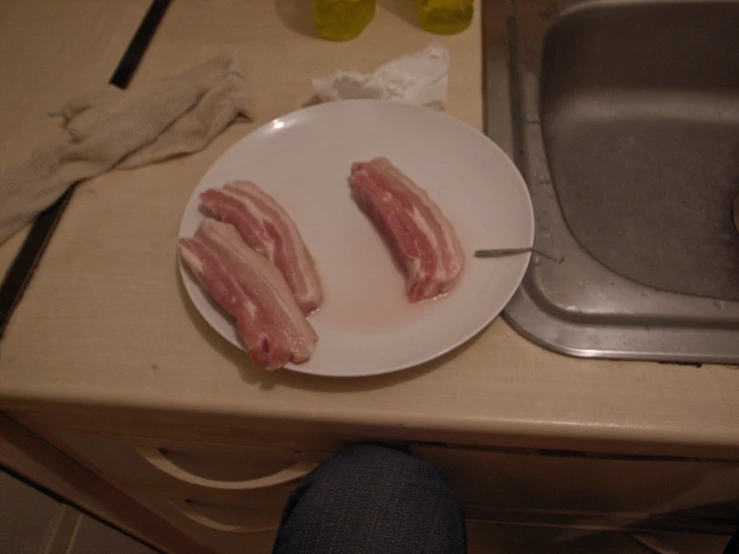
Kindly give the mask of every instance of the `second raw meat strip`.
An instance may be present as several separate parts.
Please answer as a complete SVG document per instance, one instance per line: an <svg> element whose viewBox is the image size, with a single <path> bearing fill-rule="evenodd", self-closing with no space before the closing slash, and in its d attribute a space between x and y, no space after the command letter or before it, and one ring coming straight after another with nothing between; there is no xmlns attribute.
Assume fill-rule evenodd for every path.
<svg viewBox="0 0 739 554"><path fill-rule="evenodd" d="M320 280L312 258L294 222L285 210L270 196L253 183L248 181L235 181L218 188L205 191L200 196L201 201L219 219L234 226L248 245L273 263L279 269L293 293L303 313L307 314L319 307L323 296Z"/></svg>

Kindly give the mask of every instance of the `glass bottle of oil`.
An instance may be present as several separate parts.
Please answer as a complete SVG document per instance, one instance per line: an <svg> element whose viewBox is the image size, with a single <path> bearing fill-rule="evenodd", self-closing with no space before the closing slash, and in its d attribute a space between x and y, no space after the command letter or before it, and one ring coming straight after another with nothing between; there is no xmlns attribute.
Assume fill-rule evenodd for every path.
<svg viewBox="0 0 739 554"><path fill-rule="evenodd" d="M314 21L317 34L324 39L339 41L352 39L361 33L374 17L375 11L375 0L313 0L313 7Z"/></svg>
<svg viewBox="0 0 739 554"><path fill-rule="evenodd" d="M460 32L466 29L470 24L472 20L474 12L474 0L417 0L421 27L426 30L438 34L452 34Z"/></svg>

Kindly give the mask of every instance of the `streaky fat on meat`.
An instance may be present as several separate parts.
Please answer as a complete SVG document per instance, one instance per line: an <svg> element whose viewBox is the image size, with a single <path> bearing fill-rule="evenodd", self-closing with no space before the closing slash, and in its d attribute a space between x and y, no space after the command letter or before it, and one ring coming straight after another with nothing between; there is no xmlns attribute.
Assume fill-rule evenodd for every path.
<svg viewBox="0 0 739 554"><path fill-rule="evenodd" d="M290 362L299 363L307 360L313 353L318 337L300 309L284 278L274 265L247 245L233 226L207 217L201 224L194 237L179 239L179 250L183 261L205 290L236 322L236 327L252 359L269 370L279 368Z"/></svg>
<svg viewBox="0 0 739 554"><path fill-rule="evenodd" d="M368 217L385 240L397 261L404 268L406 275L406 293L411 302L433 298L452 289L461 276L464 264L464 253L453 226L425 191L404 174L385 157L379 157L367 162L359 162L352 164L349 180L355 202Z"/></svg>
<svg viewBox="0 0 739 554"><path fill-rule="evenodd" d="M281 205L272 197L250 181L233 181L219 188L207 190L200 195L201 201L217 218L234 226L248 245L271 262L279 269L293 293L303 313L307 314L318 308L323 298L322 287L315 265L295 223Z"/></svg>

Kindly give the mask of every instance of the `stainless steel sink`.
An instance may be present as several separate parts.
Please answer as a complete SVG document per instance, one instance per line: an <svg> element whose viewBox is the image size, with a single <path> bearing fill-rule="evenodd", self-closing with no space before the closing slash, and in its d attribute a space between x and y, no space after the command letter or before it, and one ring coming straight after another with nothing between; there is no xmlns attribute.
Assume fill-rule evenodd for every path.
<svg viewBox="0 0 739 554"><path fill-rule="evenodd" d="M565 257L561 265L533 257L523 284L505 312L507 320L524 336L549 348L574 355L673 361L739 363L739 237L733 223L732 204L739 191L739 1L589 1L558 13L558 5L548 2L543 9L517 9L512 47L513 86L514 123L521 153L517 160L531 189L537 223L537 247Z"/></svg>

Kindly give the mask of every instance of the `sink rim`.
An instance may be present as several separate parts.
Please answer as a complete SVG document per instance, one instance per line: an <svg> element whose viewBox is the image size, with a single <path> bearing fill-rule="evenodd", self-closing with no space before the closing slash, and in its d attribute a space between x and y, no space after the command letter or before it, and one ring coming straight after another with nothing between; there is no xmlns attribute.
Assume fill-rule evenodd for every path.
<svg viewBox="0 0 739 554"><path fill-rule="evenodd" d="M530 190L537 225L535 246L565 257L563 264L555 265L533 256L522 285L505 310L504 318L516 331L537 344L565 354L583 357L722 363L739 363L739 302L735 302L657 290L629 280L607 269L588 254L569 231L558 202L544 152L538 97L539 72L527 76L517 70L524 63L519 54L517 26L527 23L524 16L518 14L511 21L510 71L514 135L515 151L522 155L519 164ZM590 0L566 9L551 23L539 40L539 55L543 55L543 43L555 27L574 14L611 7L680 4L739 4L736 0L647 0ZM609 299L609 310L603 310L603 299ZM518 101L520 113L515 110Z"/></svg>

